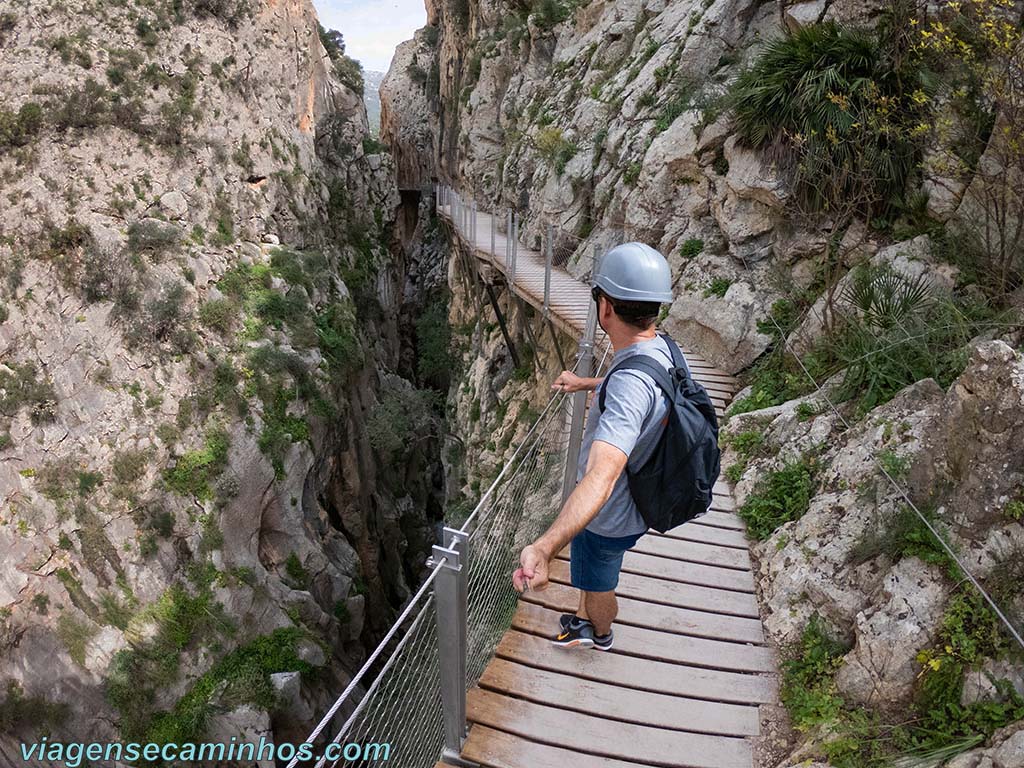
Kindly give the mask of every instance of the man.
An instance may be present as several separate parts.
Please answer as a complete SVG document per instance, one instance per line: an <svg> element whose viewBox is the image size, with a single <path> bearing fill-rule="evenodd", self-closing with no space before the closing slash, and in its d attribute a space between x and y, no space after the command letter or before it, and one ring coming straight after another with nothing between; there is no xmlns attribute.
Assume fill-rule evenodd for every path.
<svg viewBox="0 0 1024 768"><path fill-rule="evenodd" d="M571 582L582 593L576 614L563 614L554 644L564 647L610 649L613 642L612 623L617 614L616 588L624 554L648 530L631 497L625 471L628 459L642 465L657 443L670 404L651 376L641 371L626 369L607 379L603 412L596 397L588 414L579 460L578 482L553 524L542 536L522 550L519 567L513 575L514 588L539 590L547 587L549 562L571 541ZM629 356L640 354L653 358L670 370L674 364L668 344L654 331L661 304L672 301L669 264L659 252L641 243L628 243L612 249L604 256L593 279L592 294L597 304L598 321L614 348L613 367ZM602 379L583 378L563 370L552 389L565 392L592 391L602 386Z"/></svg>

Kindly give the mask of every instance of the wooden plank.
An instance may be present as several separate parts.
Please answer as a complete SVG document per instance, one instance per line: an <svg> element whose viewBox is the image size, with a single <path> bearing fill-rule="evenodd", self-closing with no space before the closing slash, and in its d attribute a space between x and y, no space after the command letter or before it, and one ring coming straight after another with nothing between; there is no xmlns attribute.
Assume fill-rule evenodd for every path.
<svg viewBox="0 0 1024 768"><path fill-rule="evenodd" d="M496 650L498 657L526 665L587 679L641 690L720 702L750 705L771 702L778 686L772 677L759 674L750 674L671 663L612 652L566 649L555 646L547 639L511 630L503 637Z"/></svg>
<svg viewBox="0 0 1024 768"><path fill-rule="evenodd" d="M731 529L725 529L699 524L695 521L691 521L661 534L651 531L647 535L663 536L669 538L693 541L745 550L749 550L749 542L744 531Z"/></svg>
<svg viewBox="0 0 1024 768"><path fill-rule="evenodd" d="M462 751L462 757L489 768L564 768L581 764L579 753L551 745L541 744L504 731L493 729L478 723L472 726ZM648 768L645 764L617 760L594 755L587 755L584 765L588 768Z"/></svg>
<svg viewBox="0 0 1024 768"><path fill-rule="evenodd" d="M768 647L678 635L629 625L615 624L614 652L632 656L713 669L743 672L770 672L776 669L776 654ZM511 625L516 629L548 639L558 631L560 612L520 600Z"/></svg>
<svg viewBox="0 0 1024 768"><path fill-rule="evenodd" d="M749 593L721 590L712 587L687 584L624 571L620 576L616 594L625 597L722 614L759 618L760 614L755 596ZM550 575L552 582L570 586L570 567L567 561L556 559L551 562Z"/></svg>
<svg viewBox="0 0 1024 768"><path fill-rule="evenodd" d="M744 739L673 731L627 723L611 723L604 719L525 701L474 688L467 695L467 709L471 721L509 732L530 740L559 745L581 753L674 768L750 768L752 761L751 746ZM576 763L588 764L577 757Z"/></svg>
<svg viewBox="0 0 1024 768"><path fill-rule="evenodd" d="M663 537L645 537L640 539L632 549L638 552L687 561L743 570L750 570L751 564L749 553L745 550L739 550Z"/></svg>
<svg viewBox="0 0 1024 768"><path fill-rule="evenodd" d="M710 506L710 510L714 511L730 513L729 521L733 527L740 526L742 527L743 523L736 515L736 504L731 492L728 494L721 494L713 493L712 502Z"/></svg>
<svg viewBox="0 0 1024 768"><path fill-rule="evenodd" d="M607 718L613 721L622 721L675 730L733 736L757 735L759 728L757 706L713 702L627 688L600 681L582 679L562 673L532 667L503 659L495 659L484 672L478 684L483 688L535 702Z"/></svg>
<svg viewBox="0 0 1024 768"><path fill-rule="evenodd" d="M755 589L752 573L648 555L632 551L626 551L622 568L623 572L631 572L684 583L714 587L719 589L753 593ZM559 559L570 560L570 548L565 548L558 555Z"/></svg>
<svg viewBox="0 0 1024 768"><path fill-rule="evenodd" d="M678 634L747 643L764 644L764 637L761 622L757 619L723 615L649 602L632 598L618 597L619 613L615 623L629 624ZM578 606L579 594L575 588L552 582L545 590L526 592L522 599L553 609L568 612L575 611Z"/></svg>

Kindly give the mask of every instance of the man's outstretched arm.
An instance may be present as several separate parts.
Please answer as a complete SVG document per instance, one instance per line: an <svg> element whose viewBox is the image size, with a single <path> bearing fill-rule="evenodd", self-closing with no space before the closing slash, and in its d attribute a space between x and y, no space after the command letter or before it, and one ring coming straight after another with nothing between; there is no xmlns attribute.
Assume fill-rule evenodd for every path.
<svg viewBox="0 0 1024 768"><path fill-rule="evenodd" d="M563 392L594 391L600 384L603 378L588 378L580 377L569 371L563 371L553 383L551 389L557 392Z"/></svg>
<svg viewBox="0 0 1024 768"><path fill-rule="evenodd" d="M628 457L621 449L596 439L591 448L586 473L566 501L557 518L543 535L534 542L523 549L520 560L521 566L513 575L513 584L521 593L529 580L529 588L537 590L545 588L548 582L548 565L551 559L577 535L597 514L609 497L616 481L626 465Z"/></svg>

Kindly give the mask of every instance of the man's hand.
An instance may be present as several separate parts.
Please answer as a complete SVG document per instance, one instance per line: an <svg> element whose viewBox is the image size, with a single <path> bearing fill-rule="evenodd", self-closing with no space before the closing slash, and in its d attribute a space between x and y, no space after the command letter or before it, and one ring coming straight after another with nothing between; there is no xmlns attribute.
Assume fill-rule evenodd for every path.
<svg viewBox="0 0 1024 768"><path fill-rule="evenodd" d="M520 561L521 566L513 574L513 584L515 589L522 593L527 589L538 591L545 589L548 585L548 574L549 560L539 548L532 544L525 547L521 552Z"/></svg>
<svg viewBox="0 0 1024 768"><path fill-rule="evenodd" d="M593 391L600 383L601 379L597 378L582 378L569 371L562 371L551 386L552 390L562 392L570 393L582 391Z"/></svg>

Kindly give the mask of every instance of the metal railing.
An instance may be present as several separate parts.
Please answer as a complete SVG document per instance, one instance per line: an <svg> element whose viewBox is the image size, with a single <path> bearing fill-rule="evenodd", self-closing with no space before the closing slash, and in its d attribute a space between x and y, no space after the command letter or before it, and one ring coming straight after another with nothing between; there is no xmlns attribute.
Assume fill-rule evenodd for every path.
<svg viewBox="0 0 1024 768"><path fill-rule="evenodd" d="M511 624L518 598L510 582L521 548L539 536L560 509L562 501L575 484L586 403L585 393L552 395L460 528L444 527L442 543L433 548L427 578L400 613L396 621L307 739L319 756L329 744L386 744L387 760L407 768L432 768L439 758L453 765L469 765L459 756L467 733L466 692L474 685L493 656L494 649ZM476 240L478 216L477 206L463 202L452 189L438 188L438 203L447 206L461 237ZM597 321L592 307L574 370L588 376L605 361L595 361L593 336ZM353 762L343 757L338 760L316 759L316 768ZM513 243L509 252L514 265L516 249Z"/></svg>
<svg viewBox="0 0 1024 768"><path fill-rule="evenodd" d="M448 186L439 184L435 188L435 199L439 208L445 208L454 226L470 244L496 258L498 254L497 244L498 222L502 222L505 240L503 254L506 277L510 285L516 287L519 275L518 264L520 253L519 241L521 218L518 212L510 208L502 212L495 210L487 215L489 222L489 248L478 240L479 210L476 201L465 202L459 192ZM543 229L541 250L545 265L544 272L544 286L541 310L546 319L550 314L551 304L552 275L555 270L564 269L587 240L547 222ZM594 241L589 248L590 256L586 257L586 249L576 261L586 259L585 269L575 276L577 280L587 281L595 270L600 254L600 245ZM571 248L557 247L558 243L567 240L576 246Z"/></svg>

